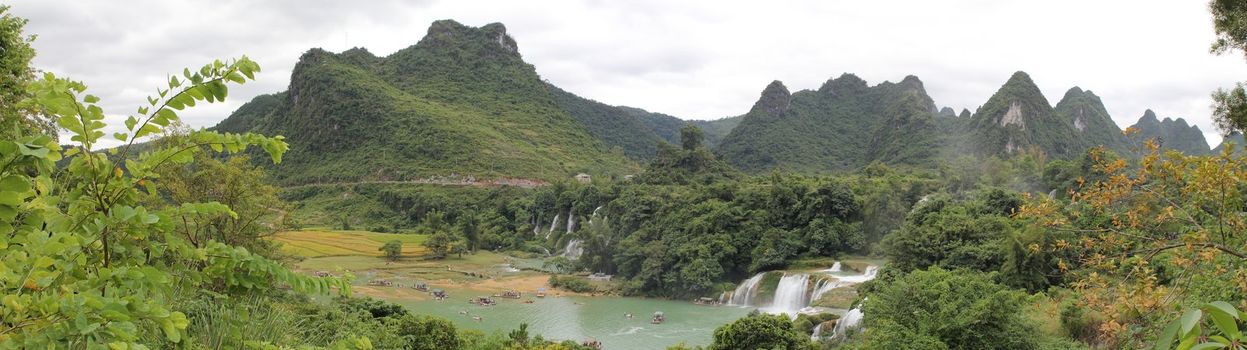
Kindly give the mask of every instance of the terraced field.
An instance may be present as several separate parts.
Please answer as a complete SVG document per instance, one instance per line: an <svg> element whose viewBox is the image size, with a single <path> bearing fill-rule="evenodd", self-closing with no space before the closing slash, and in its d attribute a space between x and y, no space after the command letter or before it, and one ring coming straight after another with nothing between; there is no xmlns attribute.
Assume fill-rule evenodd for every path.
<svg viewBox="0 0 1247 350"><path fill-rule="evenodd" d="M424 255L425 249L421 244L427 239L427 235L377 233L364 231L338 231L316 230L281 232L274 236L275 241L282 243L282 251L288 254L309 258L344 256L381 256L379 249L386 241L397 240L403 242L402 257L407 258L412 258Z"/></svg>

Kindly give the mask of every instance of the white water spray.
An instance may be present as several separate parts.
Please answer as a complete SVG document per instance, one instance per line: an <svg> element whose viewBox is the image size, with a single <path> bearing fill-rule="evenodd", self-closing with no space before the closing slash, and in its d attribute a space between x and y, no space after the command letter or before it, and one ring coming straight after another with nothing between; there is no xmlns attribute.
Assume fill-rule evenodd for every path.
<svg viewBox="0 0 1247 350"><path fill-rule="evenodd" d="M783 313L792 316L796 315L801 309L809 305L809 293L808 295L809 278L809 274L785 274L780 280L777 286L773 300L770 307L766 311L774 313Z"/></svg>
<svg viewBox="0 0 1247 350"><path fill-rule="evenodd" d="M832 332L832 339L841 339L846 335L848 331L860 329L860 324L864 316L860 305L846 312L837 322Z"/></svg>
<svg viewBox="0 0 1247 350"><path fill-rule="evenodd" d="M572 239L568 241L568 242L563 254L563 256L572 259L578 259L583 253L583 241L579 239Z"/></svg>

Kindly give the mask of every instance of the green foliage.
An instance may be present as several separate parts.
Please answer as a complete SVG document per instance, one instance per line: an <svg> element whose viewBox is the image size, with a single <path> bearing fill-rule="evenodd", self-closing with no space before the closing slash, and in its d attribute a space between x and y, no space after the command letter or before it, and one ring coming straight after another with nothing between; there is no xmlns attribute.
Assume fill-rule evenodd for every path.
<svg viewBox="0 0 1247 350"><path fill-rule="evenodd" d="M41 111L37 105L19 103L31 96L28 85L35 80L35 70L29 65L35 54L35 50L30 46L35 36L22 34L27 20L8 14L10 7L6 5L0 5L0 138L8 139L38 134L56 135L57 131L53 121Z"/></svg>
<svg viewBox="0 0 1247 350"><path fill-rule="evenodd" d="M714 350L747 349L787 349L791 350L806 349L815 349L816 347L807 334L797 331L792 323L785 316L755 313L720 327L714 331L713 342L707 349Z"/></svg>
<svg viewBox="0 0 1247 350"><path fill-rule="evenodd" d="M378 250L382 252L386 258L392 261L398 260L401 255L402 247L402 242L398 240L391 240L382 245Z"/></svg>
<svg viewBox="0 0 1247 350"><path fill-rule="evenodd" d="M1247 318L1247 314L1237 309L1232 305L1222 300L1204 304L1201 308L1189 310L1165 327L1153 349L1160 350L1167 350L1172 348L1179 350L1210 349L1231 349L1236 350L1247 349L1247 336L1244 332L1247 328L1243 324ZM1213 326L1205 329L1209 323ZM1175 342L1177 346L1173 347Z"/></svg>
<svg viewBox="0 0 1247 350"><path fill-rule="evenodd" d="M994 271L1001 266L1003 248L1015 228L1008 217L1022 204L1021 197L1014 193L998 189L980 191L972 199L958 200L948 195L934 195L918 203L906 217L904 226L881 242L880 250L890 259L889 268L905 272L935 266L951 269L967 268L982 271Z"/></svg>
<svg viewBox="0 0 1247 350"><path fill-rule="evenodd" d="M145 201L153 207L176 206L186 203L220 203L230 208L236 215L218 216L195 216L178 223L179 229L193 245L199 245L210 239L272 258L278 255L274 246L267 238L286 228L289 217L285 214L290 207L276 196L277 189L265 182L266 176L262 169L254 165L248 156L242 154L223 160L201 151L195 154L193 163L166 166L156 169L162 182L158 193ZM177 139L186 135L172 135L153 142L157 145L178 143Z"/></svg>
<svg viewBox="0 0 1247 350"><path fill-rule="evenodd" d="M866 333L860 339L862 349L1036 349L1037 337L1021 315L1024 294L992 282L992 275L963 271L950 271L934 267L925 271L915 271L878 286L864 303Z"/></svg>
<svg viewBox="0 0 1247 350"><path fill-rule="evenodd" d="M679 297L703 295L724 280L736 281L754 272L784 266L788 260L804 256L826 256L865 249L865 238L861 231L862 209L857 197L847 183L827 178L812 178L777 174L773 176L720 182L705 186L639 185L621 186L609 191L613 197L599 214L609 224L582 233L585 237L585 251L580 261L584 269L612 273L629 280L624 286L628 292Z"/></svg>
<svg viewBox="0 0 1247 350"><path fill-rule="evenodd" d="M551 287L564 289L579 293L589 293L598 291L590 283L583 278L575 276L565 276L551 275L548 282Z"/></svg>
<svg viewBox="0 0 1247 350"><path fill-rule="evenodd" d="M1212 0L1209 7L1212 15L1216 37L1212 46L1212 52L1218 54L1226 54L1237 49L1247 57L1247 6L1238 1L1226 0ZM1244 89L1244 83L1240 82L1230 89L1218 89L1212 93L1213 103L1213 117L1218 128L1224 134L1247 131L1247 93Z"/></svg>
<svg viewBox="0 0 1247 350"><path fill-rule="evenodd" d="M189 321L185 313L173 311L170 296L174 288L199 288L222 293L243 293L287 286L296 291L328 293L332 287L349 294L349 284L337 278L314 278L292 273L279 264L243 249L212 240L193 243L175 223L191 217L235 217L239 214L217 201L146 208L141 199L156 194L160 179L157 169L167 164L183 165L193 162L195 153L205 151L238 153L253 145L261 148L277 163L287 148L281 137L195 132L179 140L132 155L130 145L141 136L154 135L179 119L176 112L197 103L221 101L227 93L226 83L242 83L251 78L259 66L245 57L229 62L215 61L194 72L185 69L181 77L175 76L137 111L143 116L127 118L126 131L112 136L128 144L105 155L93 148L104 135L104 112L97 104L100 98L87 94L85 85L48 75L31 85L32 101L57 120L78 146L65 151L49 136L30 136L0 141L0 239L0 304L0 348L43 348L65 343L143 348L142 338L158 333L171 343L183 341Z"/></svg>
<svg viewBox="0 0 1247 350"><path fill-rule="evenodd" d="M659 142L657 154L636 181L651 184L691 184L700 183L705 184L724 179L730 179L740 177L736 170L726 163L719 160L705 147L701 143L704 137L697 127L689 125L681 129L681 136L687 138L681 140L682 149L665 142Z"/></svg>
<svg viewBox="0 0 1247 350"><path fill-rule="evenodd" d="M425 350L456 349L461 346L461 342L454 326L450 321L430 316L406 314L396 318L391 318L385 323L400 340L397 345L402 349Z"/></svg>
<svg viewBox="0 0 1247 350"><path fill-rule="evenodd" d="M432 234L423 244L429 251L433 259L443 259L452 253L453 246L455 242L452 236L448 232L440 231Z"/></svg>

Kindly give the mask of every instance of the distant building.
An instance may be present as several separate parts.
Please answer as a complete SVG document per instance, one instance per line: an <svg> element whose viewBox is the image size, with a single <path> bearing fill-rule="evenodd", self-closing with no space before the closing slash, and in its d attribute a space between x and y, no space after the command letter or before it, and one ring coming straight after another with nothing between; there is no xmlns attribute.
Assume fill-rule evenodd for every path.
<svg viewBox="0 0 1247 350"><path fill-rule="evenodd" d="M591 176L588 174L582 173L580 173L574 176L574 178L577 181L581 183L590 183L591 181Z"/></svg>

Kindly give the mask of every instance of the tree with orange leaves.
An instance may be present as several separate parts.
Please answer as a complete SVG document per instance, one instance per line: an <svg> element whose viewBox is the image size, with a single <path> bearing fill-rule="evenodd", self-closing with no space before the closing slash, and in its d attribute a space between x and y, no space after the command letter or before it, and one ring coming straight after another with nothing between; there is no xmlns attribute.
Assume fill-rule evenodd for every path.
<svg viewBox="0 0 1247 350"><path fill-rule="evenodd" d="M1068 201L1045 197L1031 200L1019 210L1018 218L1028 221L1032 227L1066 239L1051 240L1029 248L1058 256L1056 263L1079 296L1079 305L1100 315L1093 325L1099 343L1137 348L1154 340L1155 332L1183 309L1218 300L1236 300L1242 307L1247 291L1247 223L1244 211L1244 199L1247 194L1247 156L1233 154L1228 150L1215 156L1187 156L1174 151L1164 152L1151 140L1144 145L1148 152L1133 165L1121 158L1104 158L1093 151L1096 172L1105 175L1094 181L1079 178Z"/></svg>

